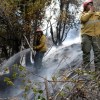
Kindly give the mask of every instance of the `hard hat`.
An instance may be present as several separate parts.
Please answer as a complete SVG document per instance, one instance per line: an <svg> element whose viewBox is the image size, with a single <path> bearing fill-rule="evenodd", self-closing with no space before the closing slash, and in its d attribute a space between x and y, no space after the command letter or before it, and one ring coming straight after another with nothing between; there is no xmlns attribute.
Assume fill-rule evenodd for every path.
<svg viewBox="0 0 100 100"><path fill-rule="evenodd" d="M93 0L86 0L83 4L83 8L87 6L87 4L91 2L92 4L93 2Z"/></svg>
<svg viewBox="0 0 100 100"><path fill-rule="evenodd" d="M36 29L36 32L38 32L42 31L40 27Z"/></svg>

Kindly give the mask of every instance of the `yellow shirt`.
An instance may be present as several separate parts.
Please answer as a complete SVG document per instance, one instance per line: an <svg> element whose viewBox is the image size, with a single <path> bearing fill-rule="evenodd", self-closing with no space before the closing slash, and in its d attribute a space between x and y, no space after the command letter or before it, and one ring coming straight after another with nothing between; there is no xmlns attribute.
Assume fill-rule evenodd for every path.
<svg viewBox="0 0 100 100"><path fill-rule="evenodd" d="M100 35L100 12L92 12L88 11L90 12L83 12L80 19L81 21L82 26L81 29L81 34L86 34L90 36L96 36Z"/></svg>
<svg viewBox="0 0 100 100"><path fill-rule="evenodd" d="M39 45L37 45L35 46L37 51L44 52L48 51L47 50L47 47L46 42L47 44L46 36L44 35L42 35L39 41L40 42Z"/></svg>

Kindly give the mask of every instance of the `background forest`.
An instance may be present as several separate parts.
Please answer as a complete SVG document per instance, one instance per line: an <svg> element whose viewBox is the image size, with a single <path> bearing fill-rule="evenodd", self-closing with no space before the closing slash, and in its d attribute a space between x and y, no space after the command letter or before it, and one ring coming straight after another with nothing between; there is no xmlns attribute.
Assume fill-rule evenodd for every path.
<svg viewBox="0 0 100 100"><path fill-rule="evenodd" d="M0 7L0 58L6 59L7 59L13 55L23 49L22 48L22 47L27 48L29 48L25 39L24 36L25 35L29 42L30 44L31 42L31 37L33 32L34 34L35 29L39 26L43 26L43 21L45 18L50 25L51 29L52 30L48 33L51 33L52 40L55 45L61 45L63 41L64 41L67 36L67 33L69 32L65 32L66 28L68 31L72 25L72 24L76 23L74 22L74 18L75 16L70 13L69 10L69 6L70 4L74 4L76 5L76 9L77 11L78 1L76 0L58 0L58 1L60 8L59 15L56 19L56 21L57 25L55 29L56 29L56 33L54 32L53 31L52 27L51 18L46 19L47 15L45 15L46 8L48 8L52 3L56 4L58 2L51 0L14 0L1 0ZM56 11L56 9L52 9L54 10L55 13ZM1 60L0 62L2 62L2 59ZM50 17L52 17L51 15Z"/></svg>
<svg viewBox="0 0 100 100"><path fill-rule="evenodd" d="M14 54L20 51L24 45L24 48L28 48L27 42L26 41L24 37L24 35L26 36L30 44L31 40L31 37L37 27L40 26L44 27L43 24L44 24L43 21L45 19L47 21L51 28L51 30L50 32L53 43L53 44L57 45L61 45L64 40L66 39L68 31L69 31L72 26L73 28L73 26L77 28L78 24L78 22L75 22L75 16L80 12L79 9L77 9L81 4L81 0L0 0L1 4L0 2L0 58L2 58L6 59L10 57ZM52 14L47 20L47 15L45 15L45 12L46 10L53 2L55 7L56 3L59 3L59 13L56 19L56 26L55 28L56 32L53 31L51 20ZM69 10L70 5L72 5L73 3L75 7L75 11L71 12ZM97 6L95 6L99 8L99 3L100 5L99 0L95 0L95 5L97 5L98 3L98 6ZM57 9L56 8L51 10L55 11L54 12L53 14L54 16ZM47 29L45 30L48 30L48 26Z"/></svg>

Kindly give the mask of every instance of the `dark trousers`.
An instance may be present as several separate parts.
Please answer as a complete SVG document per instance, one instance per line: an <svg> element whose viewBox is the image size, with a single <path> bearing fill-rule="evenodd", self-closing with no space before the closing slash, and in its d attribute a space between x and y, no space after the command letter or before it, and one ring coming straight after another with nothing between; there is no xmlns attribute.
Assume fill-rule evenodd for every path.
<svg viewBox="0 0 100 100"><path fill-rule="evenodd" d="M42 52L36 51L36 53L34 57L34 66L37 68L41 68L42 66L42 60L45 53L46 52Z"/></svg>
<svg viewBox="0 0 100 100"><path fill-rule="evenodd" d="M99 70L100 72L100 36L96 37L92 36L94 37L90 36L89 36L85 34L83 35L82 36L82 44L83 58L83 64L84 66L88 64L87 68L91 67L90 66L89 62L90 64L90 56L91 46L93 48L94 56L95 70Z"/></svg>

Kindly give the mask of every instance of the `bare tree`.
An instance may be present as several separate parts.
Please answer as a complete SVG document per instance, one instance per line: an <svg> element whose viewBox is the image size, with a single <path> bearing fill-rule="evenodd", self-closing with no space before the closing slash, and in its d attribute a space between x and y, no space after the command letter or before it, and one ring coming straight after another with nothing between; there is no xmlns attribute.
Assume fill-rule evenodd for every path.
<svg viewBox="0 0 100 100"><path fill-rule="evenodd" d="M56 37L55 37L52 25L51 26L51 36L54 44L57 45L61 45L64 40L65 40L70 29L71 27L72 29L73 25L77 25L75 23L75 15L73 15L73 14L69 12L69 8L70 4L74 4L75 7L76 5L76 9L74 10L77 10L78 3L77 0L59 0L60 4L60 13L57 21L56 32Z"/></svg>

